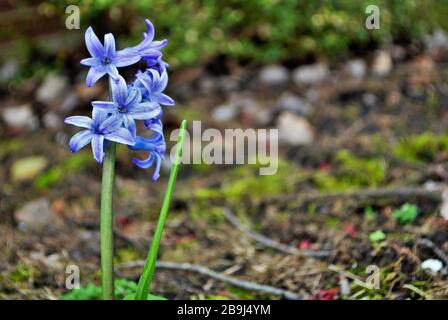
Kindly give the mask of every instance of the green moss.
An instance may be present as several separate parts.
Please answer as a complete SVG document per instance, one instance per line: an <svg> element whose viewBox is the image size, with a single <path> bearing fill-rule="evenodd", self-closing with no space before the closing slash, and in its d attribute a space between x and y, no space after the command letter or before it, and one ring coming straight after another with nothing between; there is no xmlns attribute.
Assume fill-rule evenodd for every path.
<svg viewBox="0 0 448 320"><path fill-rule="evenodd" d="M8 278L13 282L17 283L21 283L26 282L36 274L36 270L32 267L25 266L21 264L20 264L16 266L15 270L9 273Z"/></svg>
<svg viewBox="0 0 448 320"><path fill-rule="evenodd" d="M448 156L448 135L437 135L430 132L426 132L421 134L408 136L401 139L394 148L393 153L399 158L407 161L416 162L432 162L439 156L444 155L444 157Z"/></svg>
<svg viewBox="0 0 448 320"><path fill-rule="evenodd" d="M195 197L200 200L204 200L224 198L232 202L238 201L246 197L250 197L255 199L259 199L265 196L271 196L291 192L295 183L304 178L299 169L292 165L282 161L278 165L278 172L273 175L259 175L258 166L240 166L233 169L223 183L219 189L215 188L200 188L195 191Z"/></svg>
<svg viewBox="0 0 448 320"><path fill-rule="evenodd" d="M4 159L5 157L9 155L17 152L23 148L24 144L22 140L18 139L13 139L9 140L0 142L0 160Z"/></svg>
<svg viewBox="0 0 448 320"><path fill-rule="evenodd" d="M86 152L80 152L66 158L63 162L51 168L42 174L35 180L34 185L37 189L44 189L56 185L66 175L70 173L74 173L79 171L89 165L95 162L94 161L90 153Z"/></svg>
<svg viewBox="0 0 448 320"><path fill-rule="evenodd" d="M115 261L117 263L121 263L130 262L142 259L142 257L140 253L134 248L123 248L116 250Z"/></svg>
<svg viewBox="0 0 448 320"><path fill-rule="evenodd" d="M361 158L357 157L347 150L341 150L334 156L333 161L335 165L334 173L318 171L312 174L311 178L317 188L323 191L342 191L364 187L372 187L377 186L383 183L385 179L387 171L387 164L384 159L375 157L367 158Z"/></svg>
<svg viewBox="0 0 448 320"><path fill-rule="evenodd" d="M87 285L71 291L66 293L61 294L60 299L63 300L100 300L102 297L102 288L92 283L88 283ZM137 284L135 282L124 279L116 279L115 284L115 299L122 299L127 296L135 292L137 288Z"/></svg>

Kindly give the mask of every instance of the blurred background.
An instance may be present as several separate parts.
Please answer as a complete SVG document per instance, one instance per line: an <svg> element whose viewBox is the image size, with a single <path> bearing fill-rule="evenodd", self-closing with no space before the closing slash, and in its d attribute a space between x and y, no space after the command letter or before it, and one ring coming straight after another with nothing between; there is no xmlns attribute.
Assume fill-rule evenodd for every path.
<svg viewBox="0 0 448 320"><path fill-rule="evenodd" d="M448 149L448 64L448 1L365 1L243 0L174 1L164 0L28 1L0 0L0 299L94 299L99 297L99 198L101 170L88 149L71 155L66 144L76 129L62 123L66 116L91 113L90 101L107 97L107 87L103 79L90 89L85 86L86 69L78 63L88 55L84 42L84 30L91 25L101 41L105 33L113 32L119 49L140 42L146 17L155 24L157 40L168 39L163 58L170 64L168 94L176 100L176 106L164 112L166 137L184 119L202 121L202 128L278 128L280 145L279 173L272 176L259 176L257 165L221 166L183 165L159 256L162 261L194 263L241 279L290 290L307 299L444 299L448 297L447 265L448 239L447 232L448 206L446 193ZM151 170L142 170L132 165L133 151L119 147L115 195L116 263L124 266L118 273L118 291L132 290L141 269L127 268L125 264L145 258L165 189L170 163L165 162L159 182L150 182ZM152 290L171 299L278 299L272 295L243 289L191 272L160 268ZM263 246L232 224L223 212L231 213L243 225L296 251L294 255ZM354 278L365 279L367 265L380 267L380 289L366 289L353 282ZM70 264L80 267L83 290L72 292L65 288L66 266ZM66 29L66 7L73 4L80 8L80 29ZM379 29L366 29L367 5L379 7ZM131 81L137 67L119 69ZM304 252L331 252L321 256Z"/></svg>

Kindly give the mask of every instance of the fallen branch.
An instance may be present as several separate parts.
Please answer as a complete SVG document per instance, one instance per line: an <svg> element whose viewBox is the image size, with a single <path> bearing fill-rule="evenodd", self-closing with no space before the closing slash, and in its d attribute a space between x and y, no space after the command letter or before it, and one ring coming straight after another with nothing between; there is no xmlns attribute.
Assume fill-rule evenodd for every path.
<svg viewBox="0 0 448 320"><path fill-rule="evenodd" d="M247 290L256 291L279 296L291 300L301 300L301 297L295 293L287 290L266 285L257 284L257 283L249 281L237 279L212 270L206 267L188 263L178 263L174 262L158 261L156 264L156 268L161 269L174 270L178 270L197 273L233 285ZM146 261L136 261L133 262L121 264L117 266L117 270L138 267L143 267Z"/></svg>
<svg viewBox="0 0 448 320"><path fill-rule="evenodd" d="M255 232L251 230L239 222L238 218L227 208L225 206L223 209L223 213L227 220L245 234L249 237L255 240L261 244L265 246L285 253L305 256L308 257L313 257L317 258L330 256L331 252L329 251L322 251L304 250L300 250L296 247L283 244L273 240L261 234Z"/></svg>
<svg viewBox="0 0 448 320"><path fill-rule="evenodd" d="M278 197L274 197L266 201L269 202L275 202L296 201L301 203L316 202L328 202L340 200L348 200L350 199L365 203L369 203L380 200L397 201L403 202L412 199L429 200L438 203L442 202L442 194L443 188L439 188L432 190L419 187L407 187L403 188L387 188L371 189L347 192L320 193L316 192L305 194L291 194Z"/></svg>

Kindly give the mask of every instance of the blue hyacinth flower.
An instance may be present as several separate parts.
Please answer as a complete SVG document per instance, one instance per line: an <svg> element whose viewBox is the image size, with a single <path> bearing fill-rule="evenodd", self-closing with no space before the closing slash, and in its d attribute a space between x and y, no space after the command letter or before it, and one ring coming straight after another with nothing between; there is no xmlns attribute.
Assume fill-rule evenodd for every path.
<svg viewBox="0 0 448 320"><path fill-rule="evenodd" d="M160 120L153 123L150 129L154 132L150 138L137 136L135 139L136 143L131 146L127 146L132 150L140 150L144 151L149 152L149 157L144 160L133 158L132 160L134 164L141 168L145 169L155 165L155 168L152 176L152 180L155 181L159 178L160 174L161 163L165 155L166 149L166 145L164 139L162 125Z"/></svg>
<svg viewBox="0 0 448 320"><path fill-rule="evenodd" d="M109 74L112 78L116 78L118 75L117 67L125 67L136 63L142 59L139 53L131 50L122 50L116 51L114 36L110 32L104 36L104 47L101 43L91 27L86 30L85 37L86 46L92 57L81 60L81 64L90 67L86 80L86 84L89 88L104 75Z"/></svg>
<svg viewBox="0 0 448 320"><path fill-rule="evenodd" d="M146 71L144 72L139 71L136 75L135 85L140 88L142 93L143 99L149 101L159 103L160 105L173 106L175 103L173 99L167 95L162 92L167 88L168 80L168 75L165 69L161 74L157 70L151 69L146 69Z"/></svg>
<svg viewBox="0 0 448 320"><path fill-rule="evenodd" d="M101 110L112 114L121 119L122 123L132 134L134 137L136 134L136 125L135 120L149 120L153 118L158 117L161 112L161 108L158 103L149 101L143 102L141 93L139 89L133 86L127 86L123 77L118 76L117 80L111 80L111 88L113 101L94 101L91 103L94 109Z"/></svg>
<svg viewBox="0 0 448 320"><path fill-rule="evenodd" d="M88 144L91 143L93 155L97 162L102 163L104 156L104 142L108 140L119 143L129 145L135 145L135 140L132 134L126 128L122 127L121 119L102 111L93 110L91 118L84 116L74 116L66 118L64 122L70 124L87 129L76 133L70 140L69 145L71 152L76 152Z"/></svg>

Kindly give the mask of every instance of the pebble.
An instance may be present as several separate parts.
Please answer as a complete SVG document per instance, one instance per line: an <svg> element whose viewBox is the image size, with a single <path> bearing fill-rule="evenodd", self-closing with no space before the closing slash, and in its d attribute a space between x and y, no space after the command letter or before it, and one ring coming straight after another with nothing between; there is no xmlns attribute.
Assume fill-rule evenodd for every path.
<svg viewBox="0 0 448 320"><path fill-rule="evenodd" d="M387 75L391 72L393 65L392 59L390 54L386 51L382 50L378 50L376 54L372 64L372 70L373 74L382 77Z"/></svg>
<svg viewBox="0 0 448 320"><path fill-rule="evenodd" d="M358 79L362 78L366 75L367 67L365 62L361 59L354 59L347 62L344 68L345 72L349 75L354 78L358 78Z"/></svg>
<svg viewBox="0 0 448 320"><path fill-rule="evenodd" d="M234 103L230 102L229 102L215 108L212 113L212 119L217 122L224 122L232 120L236 118L239 112L238 108Z"/></svg>
<svg viewBox="0 0 448 320"><path fill-rule="evenodd" d="M312 106L305 100L304 99L293 94L288 92L286 92L281 95L276 104L276 106L282 110L283 111L288 111L300 114L305 116L309 115L312 111Z"/></svg>
<svg viewBox="0 0 448 320"><path fill-rule="evenodd" d="M329 76L329 69L326 63L321 62L316 64L301 66L294 70L292 76L293 80L296 85L309 84L314 84L322 81Z"/></svg>
<svg viewBox="0 0 448 320"><path fill-rule="evenodd" d="M264 67L260 70L259 79L261 83L267 86L281 86L286 84L289 80L289 74L288 69L282 66L278 65L269 65Z"/></svg>
<svg viewBox="0 0 448 320"><path fill-rule="evenodd" d="M34 130L38 128L39 124L38 118L34 115L30 104L24 104L24 105L8 107L4 108L1 113L3 121L5 122L7 126L18 129Z"/></svg>
<svg viewBox="0 0 448 320"><path fill-rule="evenodd" d="M66 77L54 74L50 74L45 80L43 84L38 88L36 95L36 100L44 104L50 104L60 98L66 95L68 91L68 80Z"/></svg>
<svg viewBox="0 0 448 320"><path fill-rule="evenodd" d="M42 120L45 127L51 129L60 129L62 126L62 121L60 117L54 112L50 112L52 111L48 112L43 116Z"/></svg>
<svg viewBox="0 0 448 320"><path fill-rule="evenodd" d="M5 82L13 78L17 73L19 69L18 61L14 60L9 60L4 63L0 69L0 82Z"/></svg>
<svg viewBox="0 0 448 320"><path fill-rule="evenodd" d="M443 265L441 261L437 259L428 259L424 261L423 261L421 265L421 266L423 269L427 269L435 273L440 271L442 269Z"/></svg>
<svg viewBox="0 0 448 320"><path fill-rule="evenodd" d="M313 143L314 137L313 128L306 119L300 116L294 114L290 112L284 112L279 115L277 122L277 127L279 131L279 140L281 143L293 146L306 145Z"/></svg>
<svg viewBox="0 0 448 320"><path fill-rule="evenodd" d="M49 201L44 198L40 198L27 203L21 208L14 213L14 217L18 224L18 228L24 231L39 231L43 230L46 226L51 224L54 220L54 216L52 213Z"/></svg>
<svg viewBox="0 0 448 320"><path fill-rule="evenodd" d="M30 181L42 172L48 164L48 160L43 156L29 156L31 157L26 157L15 161L12 165L10 170L10 174L13 181L16 182Z"/></svg>

